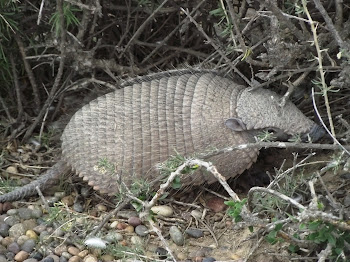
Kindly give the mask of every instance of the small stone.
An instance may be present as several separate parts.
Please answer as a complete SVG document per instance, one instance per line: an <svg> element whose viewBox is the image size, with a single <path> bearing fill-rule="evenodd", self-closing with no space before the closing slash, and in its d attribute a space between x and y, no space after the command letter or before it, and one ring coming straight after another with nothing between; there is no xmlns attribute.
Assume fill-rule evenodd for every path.
<svg viewBox="0 0 350 262"><path fill-rule="evenodd" d="M26 230L22 223L20 223L13 225L9 230L9 236L14 238L16 239L20 236L25 234Z"/></svg>
<svg viewBox="0 0 350 262"><path fill-rule="evenodd" d="M156 248L155 252L159 259L163 259L162 260L167 258L168 253L167 250L161 247L157 247L157 250Z"/></svg>
<svg viewBox="0 0 350 262"><path fill-rule="evenodd" d="M103 262L107 262L114 261L114 257L110 255L106 254L107 255L103 255L100 257Z"/></svg>
<svg viewBox="0 0 350 262"><path fill-rule="evenodd" d="M128 233L133 233L134 231L134 227L130 225L129 225L123 230Z"/></svg>
<svg viewBox="0 0 350 262"><path fill-rule="evenodd" d="M0 223L0 236L4 237L8 236L9 232L9 230L10 226L8 224L4 223Z"/></svg>
<svg viewBox="0 0 350 262"><path fill-rule="evenodd" d="M146 226L142 225L138 225L135 229L135 233L140 236L143 237L147 235L148 235L148 228Z"/></svg>
<svg viewBox="0 0 350 262"><path fill-rule="evenodd" d="M85 262L96 262L99 260L97 258L91 255L86 256L83 260Z"/></svg>
<svg viewBox="0 0 350 262"><path fill-rule="evenodd" d="M105 237L105 240L109 242L109 243L113 243L118 242L122 240L123 240L123 235L117 232L115 232L111 231L110 233L109 231Z"/></svg>
<svg viewBox="0 0 350 262"><path fill-rule="evenodd" d="M107 211L107 207L105 205L101 204L97 204L96 208L98 211L103 212Z"/></svg>
<svg viewBox="0 0 350 262"><path fill-rule="evenodd" d="M171 226L169 232L171 238L176 245L180 246L184 245L184 239L183 235L179 229L179 228L175 226Z"/></svg>
<svg viewBox="0 0 350 262"><path fill-rule="evenodd" d="M191 214L194 218L198 219L201 219L202 216L202 212L201 212L197 210L193 210L192 212L191 210Z"/></svg>
<svg viewBox="0 0 350 262"><path fill-rule="evenodd" d="M54 253L55 254L59 256L61 256L63 252L67 252L67 246L65 245L60 245L56 247L55 246Z"/></svg>
<svg viewBox="0 0 350 262"><path fill-rule="evenodd" d="M185 253L180 252L178 253L177 254L177 258L180 260L185 260L187 257Z"/></svg>
<svg viewBox="0 0 350 262"><path fill-rule="evenodd" d="M27 239L29 240L25 241L23 245L21 245L21 249L29 253L31 253L34 249L34 248L36 245L36 243L34 239Z"/></svg>
<svg viewBox="0 0 350 262"><path fill-rule="evenodd" d="M32 212L32 217L35 218L41 218L42 216L42 210L38 208L34 208L30 211Z"/></svg>
<svg viewBox="0 0 350 262"><path fill-rule="evenodd" d="M17 242L18 245L22 245L29 239L31 238L27 237L29 236L23 235L19 237L16 242Z"/></svg>
<svg viewBox="0 0 350 262"><path fill-rule="evenodd" d="M37 223L35 219L30 219L22 221L23 226L25 227L26 231L32 229L37 226Z"/></svg>
<svg viewBox="0 0 350 262"><path fill-rule="evenodd" d="M7 262L8 261L5 256L1 255L0 256L0 262Z"/></svg>
<svg viewBox="0 0 350 262"><path fill-rule="evenodd" d="M132 225L132 226L136 227L141 224L141 219L138 217L133 217L135 216L131 217L128 219L128 224Z"/></svg>
<svg viewBox="0 0 350 262"><path fill-rule="evenodd" d="M13 209L13 207L12 203L8 202L6 202L2 204L2 212L7 213L8 210Z"/></svg>
<svg viewBox="0 0 350 262"><path fill-rule="evenodd" d="M74 204L74 197L70 195L68 196L66 196L61 199L62 203L63 203L68 206L70 207L71 206Z"/></svg>
<svg viewBox="0 0 350 262"><path fill-rule="evenodd" d="M84 211L84 207L81 203L77 202L78 203L74 203L73 207L74 211L79 212L77 213L82 213Z"/></svg>
<svg viewBox="0 0 350 262"><path fill-rule="evenodd" d="M13 208L14 209L10 209L5 213L9 216L14 216L18 214L18 210Z"/></svg>
<svg viewBox="0 0 350 262"><path fill-rule="evenodd" d="M19 245L15 242L14 242L10 244L9 244L7 248L7 250L15 254L17 254L20 250L20 249Z"/></svg>
<svg viewBox="0 0 350 262"><path fill-rule="evenodd" d="M36 252L32 252L30 255L30 257L35 259L39 261L43 259L43 255L39 252L35 251Z"/></svg>
<svg viewBox="0 0 350 262"><path fill-rule="evenodd" d="M35 233L39 234L47 229L46 225L42 224L37 226L32 229Z"/></svg>
<svg viewBox="0 0 350 262"><path fill-rule="evenodd" d="M138 236L132 236L130 240L133 245L138 246L142 246L143 244L143 243L142 239Z"/></svg>
<svg viewBox="0 0 350 262"><path fill-rule="evenodd" d="M193 229L189 228L190 229L186 229L185 232L190 236L194 238L199 238L204 236L204 234L202 230L197 229Z"/></svg>
<svg viewBox="0 0 350 262"><path fill-rule="evenodd" d="M5 218L4 221L4 222L10 226L14 226L16 224L20 222L19 218L14 216L9 216Z"/></svg>
<svg viewBox="0 0 350 262"><path fill-rule="evenodd" d="M207 206L213 211L217 213L218 212L220 212L226 209L228 207L224 203L225 200L221 198L217 197L214 197L206 201Z"/></svg>
<svg viewBox="0 0 350 262"><path fill-rule="evenodd" d="M73 246L69 246L67 250L71 255L76 256L79 254L80 250L77 248Z"/></svg>
<svg viewBox="0 0 350 262"><path fill-rule="evenodd" d="M1 244L6 247L13 242L14 242L14 238L12 237L6 237L1 240Z"/></svg>
<svg viewBox="0 0 350 262"><path fill-rule="evenodd" d="M110 225L109 227L112 229L117 228L117 226L119 222L117 221L113 221Z"/></svg>
<svg viewBox="0 0 350 262"><path fill-rule="evenodd" d="M204 258L203 258L202 262L212 262L216 261L216 259L212 257L206 257Z"/></svg>
<svg viewBox="0 0 350 262"><path fill-rule="evenodd" d="M21 262L28 258L29 257L29 253L26 253L28 252L21 250L23 251L19 251L15 256L14 259L19 262Z"/></svg>
<svg viewBox="0 0 350 262"><path fill-rule="evenodd" d="M32 219L32 211L30 209L22 207L23 208L19 208L18 211L18 215L21 219L26 220L30 219L31 217Z"/></svg>
<svg viewBox="0 0 350 262"><path fill-rule="evenodd" d="M119 222L116 227L116 228L120 230L124 230L128 225L126 223L120 222Z"/></svg>
<svg viewBox="0 0 350 262"><path fill-rule="evenodd" d="M39 239L41 242L46 243L51 242L51 235L48 231L44 231L40 233Z"/></svg>
<svg viewBox="0 0 350 262"><path fill-rule="evenodd" d="M77 256L73 256L67 261L70 262L80 262L81 260L82 259Z"/></svg>
<svg viewBox="0 0 350 262"><path fill-rule="evenodd" d="M54 195L54 197L58 198L56 199L61 199L66 196L66 193L64 192L55 192Z"/></svg>
<svg viewBox="0 0 350 262"><path fill-rule="evenodd" d="M26 259L22 262L38 262L38 260L33 258L29 258L27 259Z"/></svg>
<svg viewBox="0 0 350 262"><path fill-rule="evenodd" d="M38 235L32 230L27 230L26 235L27 236L32 239L35 239L35 241L38 237Z"/></svg>
<svg viewBox="0 0 350 262"><path fill-rule="evenodd" d="M18 173L18 171L16 166L10 166L6 168L5 171L11 175L19 174Z"/></svg>
<svg viewBox="0 0 350 262"><path fill-rule="evenodd" d="M151 211L158 215L165 216L163 217L168 217L172 215L173 213L173 209L171 207L163 205L158 205L160 206L153 206L151 209Z"/></svg>
<svg viewBox="0 0 350 262"><path fill-rule="evenodd" d="M88 255L89 251L85 249L86 250L83 250L80 252L78 254L79 257L82 258L86 257Z"/></svg>
<svg viewBox="0 0 350 262"><path fill-rule="evenodd" d="M53 258L50 256L45 258L41 261L44 262L55 262L54 258Z"/></svg>
<svg viewBox="0 0 350 262"><path fill-rule="evenodd" d="M70 254L66 251L62 252L62 253L60 257L61 259L62 257L65 258L67 261L73 256Z"/></svg>

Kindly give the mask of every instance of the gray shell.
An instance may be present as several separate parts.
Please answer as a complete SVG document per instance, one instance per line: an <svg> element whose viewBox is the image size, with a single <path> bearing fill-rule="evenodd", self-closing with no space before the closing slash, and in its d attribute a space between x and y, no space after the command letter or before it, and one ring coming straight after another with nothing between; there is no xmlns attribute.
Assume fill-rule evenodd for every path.
<svg viewBox="0 0 350 262"><path fill-rule="evenodd" d="M124 87L100 97L81 108L72 118L64 130L62 137L62 159L37 180L0 197L0 202L13 201L35 194L37 186L42 190L58 178L67 168L71 168L97 190L103 193L112 194L118 193L121 180L128 185L137 178L153 180L159 177L158 164L178 153L187 157L215 148L222 148L256 141L253 135L265 128L275 128L285 133L291 134L306 133L318 138L324 133L317 125L302 114L290 101L282 108L277 105L280 97L268 90L251 91L231 79L219 76L216 72L177 70L173 72L165 72L127 82ZM209 159L217 167L219 172L227 178L236 176L251 166L258 156L258 149L245 149L215 156ZM183 185L196 185L206 182L211 183L216 180L208 173L197 171L193 175L184 177L182 181Z"/></svg>
<svg viewBox="0 0 350 262"><path fill-rule="evenodd" d="M73 117L65 129L62 138L63 159L81 176L92 186L103 193L113 194L118 192L119 177L127 184L139 177L146 179L153 179L160 175L155 166L177 153L187 156L212 148L218 148L245 143L251 141L250 135L244 132L234 133L223 124L227 118L236 117L236 100L243 87L238 85L228 78L224 78L212 73L188 73L186 74L169 76L135 84L102 96L80 109ZM227 153L210 159L224 176L231 177L241 173L250 166L257 159L258 149L248 149L236 152ZM184 185L190 184L194 185L203 183L204 181L213 182L214 178L207 174L203 177L199 172L194 176L188 177L183 180ZM98 168L98 164L102 159L106 159L115 166L115 172Z"/></svg>

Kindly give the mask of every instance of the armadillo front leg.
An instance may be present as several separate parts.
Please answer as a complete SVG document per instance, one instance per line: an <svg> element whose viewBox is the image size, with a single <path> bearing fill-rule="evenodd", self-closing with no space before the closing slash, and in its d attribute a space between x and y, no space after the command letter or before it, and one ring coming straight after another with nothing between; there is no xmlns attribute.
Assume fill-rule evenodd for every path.
<svg viewBox="0 0 350 262"><path fill-rule="evenodd" d="M65 162L61 160L52 167L44 174L39 177L39 178L24 186L18 188L6 194L1 195L0 198L0 203L4 202L8 202L15 201L34 195L37 193L36 188L37 187L41 190L42 190L49 187L55 183L59 178L61 174L65 172L68 168Z"/></svg>

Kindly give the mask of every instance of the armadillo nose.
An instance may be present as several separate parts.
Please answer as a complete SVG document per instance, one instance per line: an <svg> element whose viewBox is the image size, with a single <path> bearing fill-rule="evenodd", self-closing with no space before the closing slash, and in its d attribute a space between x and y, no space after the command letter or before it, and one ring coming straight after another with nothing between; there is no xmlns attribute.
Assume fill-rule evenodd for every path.
<svg viewBox="0 0 350 262"><path fill-rule="evenodd" d="M315 142L322 138L325 134L326 133L325 129L321 126L316 124L314 124L309 133L306 134L302 136L302 138L303 142L307 142L310 138L312 142Z"/></svg>

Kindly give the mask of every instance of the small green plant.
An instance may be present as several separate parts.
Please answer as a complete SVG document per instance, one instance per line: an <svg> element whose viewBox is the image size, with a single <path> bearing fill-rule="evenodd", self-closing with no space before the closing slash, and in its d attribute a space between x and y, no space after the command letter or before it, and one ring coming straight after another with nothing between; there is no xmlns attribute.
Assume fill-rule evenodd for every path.
<svg viewBox="0 0 350 262"><path fill-rule="evenodd" d="M263 131L259 134L257 136L258 141L264 142L268 142L275 141L276 139L276 138L273 133L266 130Z"/></svg>
<svg viewBox="0 0 350 262"><path fill-rule="evenodd" d="M246 204L247 200L248 199L244 199L240 201L236 201L230 200L232 201L227 201L223 202L230 208L227 210L227 214L233 218L234 218L235 222L239 222L242 221L241 212L244 205Z"/></svg>
<svg viewBox="0 0 350 262"><path fill-rule="evenodd" d="M183 164L186 160L184 157L177 153L177 154L172 156L166 161L159 165L160 173L164 178L163 181L165 182L170 174L173 172L175 172L177 168ZM190 175L196 170L200 167L196 166L187 166L182 170L181 174L186 174ZM172 184L172 188L174 189L178 189L182 187L181 181L181 177L177 177L173 180Z"/></svg>
<svg viewBox="0 0 350 262"><path fill-rule="evenodd" d="M282 229L283 225L284 224L280 223L276 225L273 230L270 231L266 237L266 241L273 245L279 242L284 242L283 238L279 237L278 236L278 232Z"/></svg>
<svg viewBox="0 0 350 262"><path fill-rule="evenodd" d="M144 255L145 253L144 249L140 246L136 246L132 248L131 247L123 246L119 244L115 244L117 245L108 245L106 249L102 251L104 252L103 253L112 255L113 256L117 259L124 259L131 258L136 259L140 258L140 255Z"/></svg>
<svg viewBox="0 0 350 262"><path fill-rule="evenodd" d="M78 19L75 15L76 12L80 12L81 10L73 6L68 3L64 2L63 7L63 13L65 20L66 29L67 29L71 26L78 26L80 23ZM52 24L52 31L55 31L56 35L59 35L60 29L60 24L59 13L56 11L52 16L49 21L50 24Z"/></svg>

